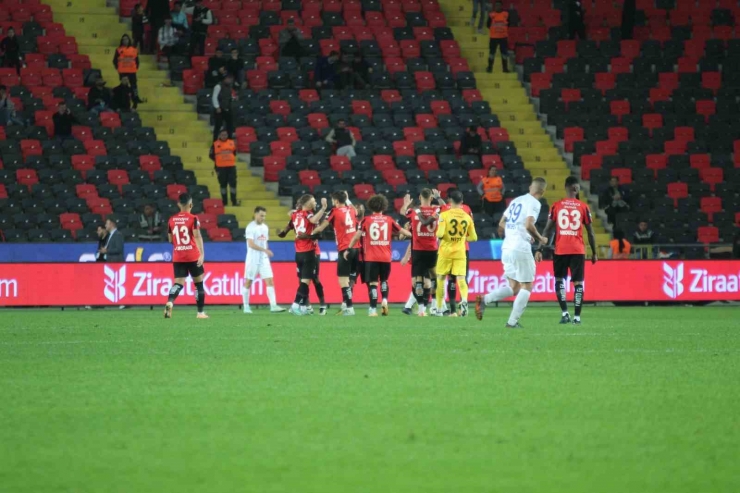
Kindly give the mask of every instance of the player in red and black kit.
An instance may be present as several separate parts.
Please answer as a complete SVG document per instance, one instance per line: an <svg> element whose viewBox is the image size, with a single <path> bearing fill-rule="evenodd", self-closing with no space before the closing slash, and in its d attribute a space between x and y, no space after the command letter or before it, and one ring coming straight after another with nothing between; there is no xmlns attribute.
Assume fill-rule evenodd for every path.
<svg viewBox="0 0 740 493"><path fill-rule="evenodd" d="M352 238L348 247L350 251L362 238L365 269L364 281L368 284L370 303L369 316L377 316L378 284L380 284L382 299L382 316L388 316L388 298L389 292L388 279L390 275L392 258L391 241L394 234L402 234L406 236L411 236L410 232L403 228L392 218L383 214L388 207L388 200L382 195L375 195L368 200L367 205L372 214L364 217L360 223L359 229ZM343 252L346 260L349 256L349 251Z"/></svg>
<svg viewBox="0 0 740 493"><path fill-rule="evenodd" d="M193 206L191 196L184 192L178 199L179 213L171 217L168 224L168 237L173 246L173 253L174 283L170 290L169 296L164 311L164 318L171 318L174 302L183 288L188 274L192 279L196 289L197 318L202 319L210 318L203 311L205 303L205 291L203 286L204 264L204 252L203 241L200 231L200 224L198 218L190 212Z"/></svg>
<svg viewBox="0 0 740 493"><path fill-rule="evenodd" d="M324 301L323 287L318 279L318 240L310 238L314 229L321 220L327 208L326 199L322 199L322 208L315 212L316 201L312 195L307 194L300 197L297 203L297 210L292 213L288 226L277 235L282 238L286 236L287 232L292 228L296 232L295 244L296 254L295 258L299 280L299 286L290 311L295 315L306 315L309 296L309 285L313 280L321 305L321 315L325 314L326 308Z"/></svg>
<svg viewBox="0 0 740 493"><path fill-rule="evenodd" d="M316 237L330 225L334 228L338 252L337 265L337 274L340 287L342 291L343 302L342 315L351 316L355 314L352 299L352 287L350 283L350 278L357 275L358 248L349 249L349 244L357 229L358 224L356 208L348 200L347 193L343 191L332 193L332 202L333 208L326 219L315 229L312 236ZM346 259L344 252L348 252Z"/></svg>
<svg viewBox="0 0 740 493"><path fill-rule="evenodd" d="M562 311L561 324L571 323L566 300L565 280L570 270L571 280L574 285L574 299L575 311L572 323L580 326L581 322L580 316L583 300L584 287L585 247L582 231L582 227L586 227L591 250L591 260L593 264L597 262L596 244L593 230L591 213L588 205L578 199L580 185L577 178L571 176L566 179L565 186L566 198L559 200L552 205L548 221L542 235L547 237L550 230L555 227L555 252L553 258L554 275L556 282L555 287L556 295ZM541 252L536 252L535 257L537 261L541 260Z"/></svg>
<svg viewBox="0 0 740 493"><path fill-rule="evenodd" d="M409 219L412 236L412 241L402 263L407 262L410 255L412 267L412 294L418 306L418 316L426 316L426 306L430 301L432 281L435 277L434 270L436 266L438 245L436 234L437 222L432 217L440 213L440 207L431 205L433 197L433 190L424 187L419 196L420 206L413 209L411 196L407 194L404 198L404 203L400 211L404 215ZM410 298L407 307L402 310L404 314L411 315L411 310L408 306L414 302ZM431 217L433 221L422 224L422 220Z"/></svg>

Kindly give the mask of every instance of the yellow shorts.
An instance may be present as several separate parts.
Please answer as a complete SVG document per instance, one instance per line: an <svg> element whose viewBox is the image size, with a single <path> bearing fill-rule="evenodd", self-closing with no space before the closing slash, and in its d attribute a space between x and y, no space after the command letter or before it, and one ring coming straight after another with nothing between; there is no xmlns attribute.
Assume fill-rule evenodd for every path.
<svg viewBox="0 0 740 493"><path fill-rule="evenodd" d="M440 256L438 257L435 271L437 276L445 276L450 274L456 276L466 276L466 258L458 259L449 259Z"/></svg>

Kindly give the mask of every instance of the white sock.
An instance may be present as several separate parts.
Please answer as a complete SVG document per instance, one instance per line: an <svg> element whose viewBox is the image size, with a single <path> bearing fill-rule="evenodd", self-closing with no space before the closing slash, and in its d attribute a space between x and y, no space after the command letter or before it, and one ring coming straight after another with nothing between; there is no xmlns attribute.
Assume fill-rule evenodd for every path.
<svg viewBox="0 0 740 493"><path fill-rule="evenodd" d="M407 309L411 309L416 302L416 299L413 292L411 293L410 293L409 297L405 305L406 310Z"/></svg>
<svg viewBox="0 0 740 493"><path fill-rule="evenodd" d="M530 291L525 290L521 289L517 295L513 304L511 315L508 322L509 325L515 325L521 317L528 303L530 296Z"/></svg>
<svg viewBox="0 0 740 493"><path fill-rule="evenodd" d="M513 296L513 289L508 285L504 285L506 286L501 286L493 291L490 292L484 296L484 303L489 304Z"/></svg>
<svg viewBox="0 0 740 493"><path fill-rule="evenodd" d="M243 287L242 290L242 295L243 303L244 307L249 307L250 292L250 288Z"/></svg>
<svg viewBox="0 0 740 493"><path fill-rule="evenodd" d="M271 308L275 308L277 304L276 303L275 290L274 286L269 286L266 288L266 292Z"/></svg>

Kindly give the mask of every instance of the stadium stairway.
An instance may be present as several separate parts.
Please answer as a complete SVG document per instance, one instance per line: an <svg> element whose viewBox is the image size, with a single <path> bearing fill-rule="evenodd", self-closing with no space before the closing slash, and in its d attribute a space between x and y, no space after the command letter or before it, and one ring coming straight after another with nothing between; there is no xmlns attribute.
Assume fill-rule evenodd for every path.
<svg viewBox="0 0 740 493"><path fill-rule="evenodd" d="M213 168L213 163L208 156L212 133L211 126L199 119L193 104L186 102L180 88L170 84L168 71L159 69L154 55L141 55L138 82L140 97L145 101L138 109L143 125L154 128L158 139L168 142L172 153L181 157L185 169L194 171L198 185L207 185L212 198L220 198L219 186ZM54 12L54 20L63 24L68 34L76 37L80 53L88 55L93 68L102 70L103 76L111 88L118 84L118 75L112 64L113 56L123 34L130 33L130 27L119 18L117 6L107 6L105 0L46 0ZM225 212L236 216L241 227L245 227L251 221L254 208L260 204L268 209L268 223L272 231L285 225L288 217L288 208L282 206L276 194L266 189L261 178L252 174L246 162L241 159L238 174L238 188L237 195L241 202L240 207L226 206Z"/></svg>
<svg viewBox="0 0 740 493"><path fill-rule="evenodd" d="M564 197L563 187L565 179L571 172L550 136L543 127L530 101L525 88L510 64L511 73L503 73L500 54L497 53L492 75L486 72L488 57L488 32L484 26L484 34L479 34L470 24L472 5L471 0L438 0L461 51L475 75L481 95L489 104L493 113L497 114L503 127L508 131L510 139L516 146L518 154L522 157L525 166L533 176L544 176L548 181L548 190L546 197L550 204ZM598 247L607 247L610 238L601 219L594 215L594 226Z"/></svg>

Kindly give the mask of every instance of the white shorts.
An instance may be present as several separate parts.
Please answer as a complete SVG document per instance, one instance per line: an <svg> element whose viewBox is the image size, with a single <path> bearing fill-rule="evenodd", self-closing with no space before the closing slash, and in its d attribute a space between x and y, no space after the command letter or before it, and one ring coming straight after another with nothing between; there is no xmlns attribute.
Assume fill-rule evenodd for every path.
<svg viewBox="0 0 740 493"><path fill-rule="evenodd" d="M265 259L249 262L245 262L245 279L253 281L259 276L262 279L273 278L273 273L269 259L265 258Z"/></svg>
<svg viewBox="0 0 740 493"><path fill-rule="evenodd" d="M517 251L502 251L502 260L504 271L504 276L521 283L526 283L533 282L535 278L536 266L532 253Z"/></svg>

